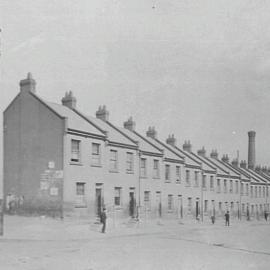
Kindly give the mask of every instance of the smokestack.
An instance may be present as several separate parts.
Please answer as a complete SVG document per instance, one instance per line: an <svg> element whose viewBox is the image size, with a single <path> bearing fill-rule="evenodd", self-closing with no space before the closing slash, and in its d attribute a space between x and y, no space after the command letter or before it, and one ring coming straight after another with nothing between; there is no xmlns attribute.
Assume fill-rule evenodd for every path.
<svg viewBox="0 0 270 270"><path fill-rule="evenodd" d="M248 142L248 168L253 170L254 168L255 170L255 138L256 132L254 131L249 131L248 134L249 139Z"/></svg>

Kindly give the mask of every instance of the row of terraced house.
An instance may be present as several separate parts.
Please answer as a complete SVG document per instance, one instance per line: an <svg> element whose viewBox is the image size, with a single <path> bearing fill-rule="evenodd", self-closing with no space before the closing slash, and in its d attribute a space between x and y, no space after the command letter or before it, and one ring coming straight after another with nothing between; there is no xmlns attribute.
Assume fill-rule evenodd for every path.
<svg viewBox="0 0 270 270"><path fill-rule="evenodd" d="M7 209L9 201L14 200L16 211L23 213L44 213L63 216L83 216L94 217L99 215L104 205L116 218L125 217L172 218L198 218L223 217L225 211L230 211L232 217L239 218L244 217L257 218L269 211L269 195L270 171L265 167L255 169L255 131L249 132L249 152L248 163L234 159L231 163L227 155L220 157L215 149L208 156L204 148L194 152L190 142L186 141L182 147L178 146L174 135L169 135L166 141L160 141L155 127L149 127L145 134L139 134L136 130L135 123L131 117L120 128L109 121L109 113L105 106L99 106L95 117L89 116L77 109L76 100L72 92L66 92L61 104L46 101L36 93L36 83L29 72L26 79L20 81L20 91L4 112L4 193Z"/></svg>

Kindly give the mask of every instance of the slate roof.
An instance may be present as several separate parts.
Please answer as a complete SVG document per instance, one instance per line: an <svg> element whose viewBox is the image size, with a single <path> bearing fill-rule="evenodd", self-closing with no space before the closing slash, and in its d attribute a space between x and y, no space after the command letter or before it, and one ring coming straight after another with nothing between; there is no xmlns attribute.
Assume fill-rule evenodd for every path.
<svg viewBox="0 0 270 270"><path fill-rule="evenodd" d="M139 143L139 149L145 152L156 154L158 154L162 155L162 152L160 148L158 148L152 144L144 137L135 131L131 131L125 128L118 128L129 137L135 141L138 141Z"/></svg>
<svg viewBox="0 0 270 270"><path fill-rule="evenodd" d="M68 128L93 134L98 135L104 137L105 135L102 131L91 125L85 120L77 114L77 113L70 109L65 106L56 103L44 101L39 97L35 95L38 99L44 103L55 112L62 117L66 117L68 120Z"/></svg>
<svg viewBox="0 0 270 270"><path fill-rule="evenodd" d="M184 160L183 156L179 155L181 154L175 153L178 152L174 150L169 147L157 139L154 139L150 137L147 137L147 140L153 144L158 148L163 150L164 152L164 157L169 159L178 160L181 162L185 161Z"/></svg>
<svg viewBox="0 0 270 270"><path fill-rule="evenodd" d="M210 160L215 164L228 173L230 176L235 177L240 177L240 173L239 173L235 170L234 169L229 167L224 164L225 163L221 161L221 160L213 158L208 158L206 159Z"/></svg>
<svg viewBox="0 0 270 270"><path fill-rule="evenodd" d="M99 127L107 132L108 132L108 138L109 142L117 143L134 146L135 147L137 147L136 143L124 133L123 132L108 121L106 121L106 122L100 119L90 116L85 116L90 122Z"/></svg>

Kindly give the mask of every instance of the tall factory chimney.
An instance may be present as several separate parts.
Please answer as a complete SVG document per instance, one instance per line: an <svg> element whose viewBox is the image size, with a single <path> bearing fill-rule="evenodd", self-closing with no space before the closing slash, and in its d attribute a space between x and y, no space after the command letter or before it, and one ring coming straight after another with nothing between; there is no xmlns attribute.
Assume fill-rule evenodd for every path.
<svg viewBox="0 0 270 270"><path fill-rule="evenodd" d="M251 169L255 169L255 138L256 132L254 131L249 131L248 134L249 139L248 142L248 168Z"/></svg>

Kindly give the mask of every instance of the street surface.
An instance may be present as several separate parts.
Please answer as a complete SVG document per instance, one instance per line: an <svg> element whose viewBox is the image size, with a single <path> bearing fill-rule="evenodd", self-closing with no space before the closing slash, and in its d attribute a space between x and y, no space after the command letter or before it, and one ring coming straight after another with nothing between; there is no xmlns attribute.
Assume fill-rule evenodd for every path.
<svg viewBox="0 0 270 270"><path fill-rule="evenodd" d="M261 221L232 221L231 227L225 227L222 220L213 225L207 219L203 224L195 221L184 221L180 223L174 220L168 221L150 221L138 223L133 223L123 219L119 224L115 225L109 220L106 234L100 234L101 225L88 220L60 220L43 217L27 217L5 216L5 235L0 238L0 270L12 270L16 269L25 270L45 270L49 269L66 270L131 269L209 269L235 269L239 270L244 269L270 269L270 222Z"/></svg>

